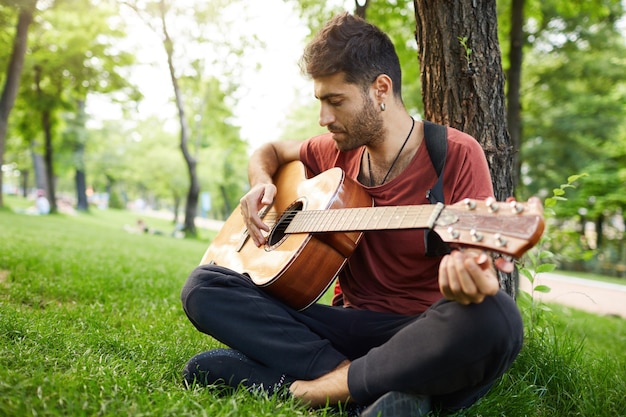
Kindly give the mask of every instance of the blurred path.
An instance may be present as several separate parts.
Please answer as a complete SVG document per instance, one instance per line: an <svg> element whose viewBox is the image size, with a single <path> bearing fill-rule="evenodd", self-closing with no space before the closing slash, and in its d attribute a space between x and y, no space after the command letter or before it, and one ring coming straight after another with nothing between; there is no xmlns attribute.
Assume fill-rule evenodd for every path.
<svg viewBox="0 0 626 417"><path fill-rule="evenodd" d="M224 221L206 218L196 217L195 222L197 227L209 230L218 231L220 230L224 223ZM161 218L173 221L173 214L169 212L153 210L144 210L142 211L137 211L136 213L141 216ZM184 219L184 213L178 217L182 222Z"/></svg>
<svg viewBox="0 0 626 417"><path fill-rule="evenodd" d="M545 302L553 302L586 311L602 315L612 315L626 318L626 280L624 285L608 283L598 281L566 276L555 273L544 273L539 275L535 281L535 285L545 285L551 288L550 293L535 293L533 297ZM528 292L532 289L530 283L525 277L520 276L520 288Z"/></svg>
<svg viewBox="0 0 626 417"><path fill-rule="evenodd" d="M196 217L195 222L195 223L198 227L203 228L208 230L219 231L222 227L224 223L224 221L217 220L205 218Z"/></svg>

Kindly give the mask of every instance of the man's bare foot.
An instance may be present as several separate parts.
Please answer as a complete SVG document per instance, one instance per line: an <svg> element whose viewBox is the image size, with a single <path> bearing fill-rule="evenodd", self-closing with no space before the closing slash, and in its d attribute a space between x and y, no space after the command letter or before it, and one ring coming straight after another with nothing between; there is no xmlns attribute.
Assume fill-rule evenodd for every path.
<svg viewBox="0 0 626 417"><path fill-rule="evenodd" d="M348 378L348 371L350 362L347 359L331 372L317 379L308 381L298 380L293 382L289 388L292 395L312 407L322 407L328 405L334 405L340 403L346 403L349 399L350 395L347 382Z"/></svg>

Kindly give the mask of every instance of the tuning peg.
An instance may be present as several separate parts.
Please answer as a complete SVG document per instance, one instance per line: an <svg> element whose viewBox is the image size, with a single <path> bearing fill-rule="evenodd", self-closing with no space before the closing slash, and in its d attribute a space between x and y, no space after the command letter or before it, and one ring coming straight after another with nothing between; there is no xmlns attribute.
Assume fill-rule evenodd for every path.
<svg viewBox="0 0 626 417"><path fill-rule="evenodd" d="M464 198L464 203L469 210L474 210L476 207L476 203L475 201L468 198L466 198L465 200Z"/></svg>
<svg viewBox="0 0 626 417"><path fill-rule="evenodd" d="M497 204L497 201L493 198L491 197L487 199L485 203L489 210L494 213L498 211L499 209L499 204Z"/></svg>
<svg viewBox="0 0 626 417"><path fill-rule="evenodd" d="M470 231L470 235L472 236L472 240L476 242L479 242L483 240L483 235L479 233L476 229L472 228Z"/></svg>
<svg viewBox="0 0 626 417"><path fill-rule="evenodd" d="M460 232L452 227L451 225L449 228L448 226L448 232L453 239L458 239L460 236Z"/></svg>
<svg viewBox="0 0 626 417"><path fill-rule="evenodd" d="M496 241L496 246L500 247L504 247L507 245L507 241L500 233L496 233L494 236L494 238Z"/></svg>
<svg viewBox="0 0 626 417"><path fill-rule="evenodd" d="M513 213L518 214L522 213L524 210L524 206L520 203L516 201L512 201L509 203Z"/></svg>

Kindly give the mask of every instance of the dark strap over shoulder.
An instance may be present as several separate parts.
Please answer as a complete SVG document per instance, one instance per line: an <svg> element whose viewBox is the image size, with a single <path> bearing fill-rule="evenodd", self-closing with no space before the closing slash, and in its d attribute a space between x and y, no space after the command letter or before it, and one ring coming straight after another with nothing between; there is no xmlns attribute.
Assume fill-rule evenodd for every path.
<svg viewBox="0 0 626 417"><path fill-rule="evenodd" d="M443 171L444 171L448 145L447 136L447 127L442 125L433 123L428 121L423 121L424 125L424 137L427 149L432 163L436 172L438 179L434 186L427 192L427 197L432 204L439 202L444 203L443 180Z"/></svg>
<svg viewBox="0 0 626 417"><path fill-rule="evenodd" d="M447 127L427 121L423 121L424 125L424 138L431 161L438 177L437 181L433 187L429 189L426 196L432 205L439 202L444 203L443 180L448 143L447 136ZM425 239L426 253L427 256L442 256L450 252L449 246L434 232L430 230L426 230L424 235Z"/></svg>

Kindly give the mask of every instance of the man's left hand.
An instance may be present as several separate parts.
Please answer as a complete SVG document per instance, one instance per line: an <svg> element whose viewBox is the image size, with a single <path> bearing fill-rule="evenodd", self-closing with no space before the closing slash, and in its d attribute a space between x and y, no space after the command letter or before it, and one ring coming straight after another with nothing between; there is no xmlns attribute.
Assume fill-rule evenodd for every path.
<svg viewBox="0 0 626 417"><path fill-rule="evenodd" d="M463 252L456 250L442 259L439 269L439 284L440 290L444 297L450 300L454 300L465 305L472 303L479 303L483 301L486 296L496 295L500 287L498 279L491 258L482 252L473 249L463 251Z"/></svg>

